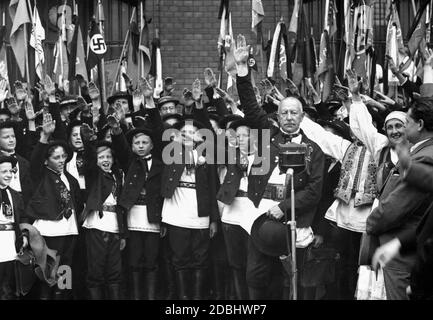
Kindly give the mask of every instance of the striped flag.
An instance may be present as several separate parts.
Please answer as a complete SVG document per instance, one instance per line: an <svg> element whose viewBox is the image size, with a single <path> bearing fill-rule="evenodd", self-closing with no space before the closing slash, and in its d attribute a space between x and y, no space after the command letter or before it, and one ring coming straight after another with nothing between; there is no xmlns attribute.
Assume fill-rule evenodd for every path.
<svg viewBox="0 0 433 320"><path fill-rule="evenodd" d="M36 1L33 12L32 30L30 38L30 45L34 48L35 52L35 68L37 76L41 79L43 78L43 65L45 61L44 52L43 48L42 43L45 39L45 30L42 25L36 5Z"/></svg>

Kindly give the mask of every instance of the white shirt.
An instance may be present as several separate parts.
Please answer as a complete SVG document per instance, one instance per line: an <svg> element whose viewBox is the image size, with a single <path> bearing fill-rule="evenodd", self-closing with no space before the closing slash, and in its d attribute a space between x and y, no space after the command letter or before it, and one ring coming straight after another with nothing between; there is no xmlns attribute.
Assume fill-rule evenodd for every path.
<svg viewBox="0 0 433 320"><path fill-rule="evenodd" d="M0 231L0 263L15 260L17 253L15 247L15 241L16 239L14 230L9 230L7 231ZM3 215L3 209L0 205L0 224L9 224L14 222L14 215L7 217ZM6 191L13 209L13 204L11 195L8 189Z"/></svg>
<svg viewBox="0 0 433 320"><path fill-rule="evenodd" d="M57 220L49 220L37 219L33 224L34 227L38 229L42 236L57 236L78 235L78 230L76 220L76 216L75 209L71 216L67 219L63 216L61 220L55 221ZM68 191L70 191L70 187L69 182L63 172L60 176L60 178L65 185Z"/></svg>
<svg viewBox="0 0 433 320"><path fill-rule="evenodd" d="M196 189L181 187L176 187L173 196L170 198L165 198L164 200L162 212L162 222L175 226L194 229L205 229L209 228L210 221L209 216L205 217L199 217L198 214L197 200ZM179 181L186 182L195 183L195 173L194 171L187 175L186 167ZM197 160L197 153L195 149L193 152L195 163Z"/></svg>
<svg viewBox="0 0 433 320"><path fill-rule="evenodd" d="M17 169L15 173L13 173L12 179L10 185L11 188L16 191L21 193L22 191L22 189L20 179L20 174L19 176L20 171L18 161L16 167Z"/></svg>
<svg viewBox="0 0 433 320"><path fill-rule="evenodd" d="M102 219L99 215L99 211L92 211L87 217L83 224L83 227L89 229L95 229L106 232L114 233L118 233L119 231L117 218L117 214L114 212L103 211ZM116 205L116 201L111 192L110 194L104 202L105 205Z"/></svg>

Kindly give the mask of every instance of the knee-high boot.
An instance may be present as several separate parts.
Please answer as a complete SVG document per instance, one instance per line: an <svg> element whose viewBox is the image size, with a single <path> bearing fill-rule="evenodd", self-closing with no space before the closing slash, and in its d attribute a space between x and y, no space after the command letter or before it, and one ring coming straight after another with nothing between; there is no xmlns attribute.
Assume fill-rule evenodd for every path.
<svg viewBox="0 0 433 320"><path fill-rule="evenodd" d="M190 270L179 270L177 271L176 272L176 283L178 291L178 298L181 300L189 300L189 296L187 290L189 282Z"/></svg>
<svg viewBox="0 0 433 320"><path fill-rule="evenodd" d="M156 298L156 290L157 276L157 272L155 271L149 271L151 272L146 272L144 276L145 280L145 293L146 291L145 298L147 300L155 300Z"/></svg>
<svg viewBox="0 0 433 320"><path fill-rule="evenodd" d="M114 284L109 284L108 287L108 296L109 300L120 300L120 284L116 284L118 283Z"/></svg>
<svg viewBox="0 0 433 320"><path fill-rule="evenodd" d="M102 289L101 287L93 287L95 288L90 288L88 289L89 299L92 300L103 300Z"/></svg>
<svg viewBox="0 0 433 320"><path fill-rule="evenodd" d="M237 299L241 300L245 300L249 299L248 294L248 289L246 281L246 276L244 271L242 270L233 269L233 280Z"/></svg>
<svg viewBox="0 0 433 320"><path fill-rule="evenodd" d="M141 283L140 279L141 274L140 271L133 271L131 274L131 287L130 285L131 291L131 300L141 300Z"/></svg>
<svg viewBox="0 0 433 320"><path fill-rule="evenodd" d="M206 272L207 270L200 269L196 269L193 273L193 286L194 290L193 295L193 300L200 300L205 299L205 292L206 276Z"/></svg>

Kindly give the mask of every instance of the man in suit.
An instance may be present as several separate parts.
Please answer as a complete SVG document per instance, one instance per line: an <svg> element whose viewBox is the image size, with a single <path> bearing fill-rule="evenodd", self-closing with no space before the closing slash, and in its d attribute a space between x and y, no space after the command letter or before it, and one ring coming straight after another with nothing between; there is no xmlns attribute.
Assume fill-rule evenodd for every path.
<svg viewBox="0 0 433 320"><path fill-rule="evenodd" d="M367 232L379 236L380 244L393 247L400 247L399 239L409 232L413 234L423 215L432 202L429 192L406 182L404 178L407 174L404 165L401 160L391 172L380 193L378 207L373 210L367 221ZM425 163L433 165L433 100L429 98L419 98L410 108L407 114L407 121L405 130L408 141L414 145L410 149L410 161L414 166L418 163ZM409 249L389 260L383 268L387 299L394 300L407 299L406 290L410 282L410 274L416 260L416 252L414 248Z"/></svg>
<svg viewBox="0 0 433 320"><path fill-rule="evenodd" d="M271 141L260 144L265 148L269 148L268 155L265 150L261 150L263 163L269 164L266 169L262 166L248 180L248 197L253 203L259 214L266 213L270 219L282 220L285 212L290 214L291 208L291 200L288 194L279 198L274 191L285 184L285 175L281 174L277 165L280 145L289 142L301 144L306 144L311 151L311 156L304 170L294 175L296 218L297 245L298 267L302 273L302 263L301 259L307 247L313 242L314 236L311 227L321 195L324 169L324 154L318 146L304 135L300 127L304 114L301 102L297 99L292 97L281 100L278 110L278 120L280 128L276 130L269 123L266 112L260 108L255 96L249 73L248 60L248 51L244 37L240 36L238 46L235 52L235 58L237 70L237 88L241 103L245 108L245 119L253 128L262 129L270 129ZM250 299L262 299L270 296L269 292L272 276L283 275L283 269L278 257L273 256L262 250L250 241L248 250L247 277ZM265 135L261 135L263 140Z"/></svg>

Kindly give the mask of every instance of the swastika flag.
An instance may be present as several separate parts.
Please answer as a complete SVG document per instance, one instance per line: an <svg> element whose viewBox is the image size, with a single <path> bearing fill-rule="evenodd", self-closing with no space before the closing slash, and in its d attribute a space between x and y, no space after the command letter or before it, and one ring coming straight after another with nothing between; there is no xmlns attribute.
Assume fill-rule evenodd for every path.
<svg viewBox="0 0 433 320"><path fill-rule="evenodd" d="M104 56L107 50L107 47L103 37L97 24L95 19L93 18L90 23L89 33L88 40L88 59L87 57L88 70L90 70L98 64Z"/></svg>

